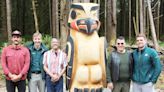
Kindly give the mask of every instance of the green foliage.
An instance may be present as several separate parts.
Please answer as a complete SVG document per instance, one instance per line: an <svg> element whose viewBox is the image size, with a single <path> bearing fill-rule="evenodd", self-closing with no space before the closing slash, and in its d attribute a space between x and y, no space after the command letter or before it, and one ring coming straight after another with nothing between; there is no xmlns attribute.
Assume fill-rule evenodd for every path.
<svg viewBox="0 0 164 92"><path fill-rule="evenodd" d="M43 42L46 46L47 47L50 49L50 45L52 37L52 36L46 34L44 35L43 36Z"/></svg>
<svg viewBox="0 0 164 92"><path fill-rule="evenodd" d="M5 79L5 75L4 75L2 70L2 66L0 66L0 80L4 80Z"/></svg>
<svg viewBox="0 0 164 92"><path fill-rule="evenodd" d="M160 41L158 42L160 46L164 48L164 42Z"/></svg>
<svg viewBox="0 0 164 92"><path fill-rule="evenodd" d="M47 46L46 47L50 49L50 44L52 37L50 35L44 34L43 35L42 39L43 43ZM31 41L27 40L25 39L27 38L22 38L22 44L26 46L32 42L32 39Z"/></svg>
<svg viewBox="0 0 164 92"><path fill-rule="evenodd" d="M7 46L8 43L6 42L0 42L0 55L3 47Z"/></svg>

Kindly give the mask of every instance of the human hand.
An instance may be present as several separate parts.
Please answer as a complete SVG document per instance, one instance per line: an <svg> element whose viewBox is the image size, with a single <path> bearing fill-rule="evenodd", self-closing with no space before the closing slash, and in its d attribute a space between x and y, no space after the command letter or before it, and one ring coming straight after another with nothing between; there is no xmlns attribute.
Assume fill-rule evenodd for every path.
<svg viewBox="0 0 164 92"><path fill-rule="evenodd" d="M58 74L53 74L51 78L51 81L54 82L58 81L60 77Z"/></svg>
<svg viewBox="0 0 164 92"><path fill-rule="evenodd" d="M12 78L10 79L14 82L16 82L20 80L22 76L21 74L17 75L14 74Z"/></svg>

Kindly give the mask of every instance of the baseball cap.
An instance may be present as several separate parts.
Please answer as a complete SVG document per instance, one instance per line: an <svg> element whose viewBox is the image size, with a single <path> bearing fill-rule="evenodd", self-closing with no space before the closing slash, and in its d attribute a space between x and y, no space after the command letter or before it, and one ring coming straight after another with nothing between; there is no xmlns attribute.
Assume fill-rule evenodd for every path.
<svg viewBox="0 0 164 92"><path fill-rule="evenodd" d="M17 30L16 30L12 32L12 37L14 35L21 36L21 32Z"/></svg>

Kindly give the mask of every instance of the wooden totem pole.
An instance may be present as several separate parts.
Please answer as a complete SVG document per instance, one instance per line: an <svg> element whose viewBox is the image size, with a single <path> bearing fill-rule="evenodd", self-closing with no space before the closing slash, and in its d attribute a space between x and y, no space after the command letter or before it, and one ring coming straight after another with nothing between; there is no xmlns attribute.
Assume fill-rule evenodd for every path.
<svg viewBox="0 0 164 92"><path fill-rule="evenodd" d="M90 3L73 3L71 6L68 22L69 30L69 34L66 51L68 55L69 61L67 69L66 78L67 76L66 85L70 92L102 92L102 89L106 82L105 64L106 60L105 56L106 48L105 43L106 41L104 37L100 37L99 38L97 30L98 31L100 26L99 15L99 6L98 4Z"/></svg>

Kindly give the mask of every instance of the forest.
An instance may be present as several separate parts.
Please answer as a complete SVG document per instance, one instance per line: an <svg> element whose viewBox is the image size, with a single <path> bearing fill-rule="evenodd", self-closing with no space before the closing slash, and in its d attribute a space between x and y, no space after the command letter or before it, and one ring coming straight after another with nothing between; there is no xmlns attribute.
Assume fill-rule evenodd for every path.
<svg viewBox="0 0 164 92"><path fill-rule="evenodd" d="M99 15L99 19L101 23L100 28L98 32L99 36L105 36L108 44L108 48L110 49L114 46L116 37L120 36L124 36L126 38L126 42L128 43L127 47L131 48L135 48L135 38L137 34L141 33L145 34L148 39L148 44L159 52L161 59L162 65L164 62L164 6L164 0L0 0L0 54L3 47L10 41L11 35L12 30L18 29L22 32L23 38L24 43L28 42L32 40L32 36L34 32L39 32L43 34L43 42L49 42L51 37L55 37L61 40L61 48L65 48L69 31L68 24L68 19L70 7L71 3L96 3L100 5ZM155 87L160 92L164 92L164 73L163 70ZM4 76L0 65L0 88L5 88L4 81Z"/></svg>
<svg viewBox="0 0 164 92"><path fill-rule="evenodd" d="M39 32L43 34L44 35L50 35L50 36L59 38L63 44L65 44L67 37L69 29L68 30L67 23L68 15L71 3L80 3L78 2L85 3L97 3L100 5L99 18L101 22L101 26L99 31L98 32L100 36L105 36L109 45L109 46L114 45L115 38L120 35L125 36L130 45L130 46L135 43L135 36L139 33L144 33L150 41L150 44L153 43L153 48L154 46L157 50L159 48L159 44L163 42L164 40L164 25L163 27L164 21L164 0L0 0L0 39L1 43L6 42L10 39L12 30L17 29L21 30L23 37L27 40L31 40L31 35L35 32ZM162 46L163 48L163 43Z"/></svg>

